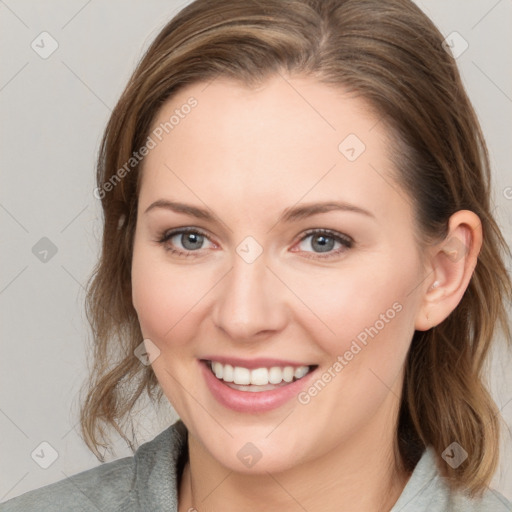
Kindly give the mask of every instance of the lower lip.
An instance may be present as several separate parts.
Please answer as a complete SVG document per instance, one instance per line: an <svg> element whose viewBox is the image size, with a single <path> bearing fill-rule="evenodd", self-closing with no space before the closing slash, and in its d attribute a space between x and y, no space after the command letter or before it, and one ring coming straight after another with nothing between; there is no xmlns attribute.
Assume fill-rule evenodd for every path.
<svg viewBox="0 0 512 512"><path fill-rule="evenodd" d="M315 370L311 371L305 376L298 380L272 390L255 392L243 391L233 389L221 380L217 379L205 361L199 361L200 366L207 385L210 391L219 403L228 408L238 412L256 413L265 412L279 407L298 395L307 384Z"/></svg>

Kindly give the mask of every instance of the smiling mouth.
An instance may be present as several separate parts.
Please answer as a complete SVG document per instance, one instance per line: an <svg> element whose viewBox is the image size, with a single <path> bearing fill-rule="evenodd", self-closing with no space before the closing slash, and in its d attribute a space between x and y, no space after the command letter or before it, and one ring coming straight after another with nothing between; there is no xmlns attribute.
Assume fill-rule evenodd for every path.
<svg viewBox="0 0 512 512"><path fill-rule="evenodd" d="M203 361L217 379L233 389L241 391L257 392L273 390L287 385L301 379L317 368L317 365L291 366L278 366L254 368L253 369L225 364L216 361L204 360Z"/></svg>

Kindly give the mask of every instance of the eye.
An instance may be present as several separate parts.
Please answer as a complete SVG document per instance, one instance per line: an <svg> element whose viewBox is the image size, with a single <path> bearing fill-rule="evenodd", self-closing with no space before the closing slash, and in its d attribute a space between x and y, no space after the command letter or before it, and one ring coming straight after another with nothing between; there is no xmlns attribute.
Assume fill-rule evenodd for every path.
<svg viewBox="0 0 512 512"><path fill-rule="evenodd" d="M299 241L299 249L292 249L293 252L302 252L309 253L306 258L325 259L335 257L353 247L353 240L346 235L333 231L325 229L315 229L307 232ZM217 247L206 234L197 228L191 227L187 227L163 232L158 238L157 242L164 246L165 250L178 256L189 257L195 257L200 255L206 241L213 247ZM308 251L310 247L314 251Z"/></svg>
<svg viewBox="0 0 512 512"><path fill-rule="evenodd" d="M325 259L338 256L342 253L353 247L353 242L352 238L337 232L325 229L315 229L307 232L299 241L299 250L307 253L311 253L307 248L313 248L313 253L305 257L319 259ZM334 250L337 244L337 250Z"/></svg>
<svg viewBox="0 0 512 512"><path fill-rule="evenodd" d="M158 242L164 246L165 250L177 255L186 257L199 255L193 253L198 252L203 248L205 241L207 241L214 246L206 234L196 228L191 227L189 228L182 228L165 232L158 238Z"/></svg>

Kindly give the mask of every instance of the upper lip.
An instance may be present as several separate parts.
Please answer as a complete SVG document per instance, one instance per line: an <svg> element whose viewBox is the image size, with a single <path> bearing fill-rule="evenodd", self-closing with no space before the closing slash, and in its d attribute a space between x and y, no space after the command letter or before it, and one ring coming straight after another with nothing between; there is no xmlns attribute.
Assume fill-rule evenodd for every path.
<svg viewBox="0 0 512 512"><path fill-rule="evenodd" d="M206 356L201 358L201 360L218 362L225 365L228 364L234 367L241 367L251 369L262 368L281 367L292 366L290 367L313 366L313 364L273 358L259 358L247 359L231 357L215 356Z"/></svg>

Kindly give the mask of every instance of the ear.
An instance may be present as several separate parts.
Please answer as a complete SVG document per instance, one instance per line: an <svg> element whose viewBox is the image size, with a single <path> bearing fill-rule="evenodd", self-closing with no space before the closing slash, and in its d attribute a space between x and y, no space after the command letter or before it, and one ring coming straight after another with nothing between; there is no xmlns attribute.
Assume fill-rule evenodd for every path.
<svg viewBox="0 0 512 512"><path fill-rule="evenodd" d="M450 217L447 235L444 240L430 249L425 270L428 275L421 288L422 297L415 321L415 330L425 331L437 325L447 318L460 302L473 274L482 244L482 226L479 218L474 212L467 210L459 210Z"/></svg>

